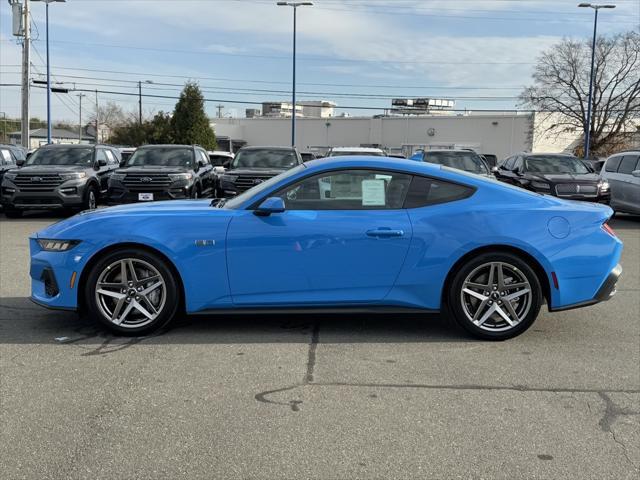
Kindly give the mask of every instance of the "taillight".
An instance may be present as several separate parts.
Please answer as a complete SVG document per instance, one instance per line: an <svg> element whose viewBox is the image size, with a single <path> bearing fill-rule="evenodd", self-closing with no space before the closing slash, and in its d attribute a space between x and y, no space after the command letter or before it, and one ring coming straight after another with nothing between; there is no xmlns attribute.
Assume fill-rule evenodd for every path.
<svg viewBox="0 0 640 480"><path fill-rule="evenodd" d="M603 223L601 228L607 233L614 238L617 238L617 236L614 230L609 226L607 222Z"/></svg>

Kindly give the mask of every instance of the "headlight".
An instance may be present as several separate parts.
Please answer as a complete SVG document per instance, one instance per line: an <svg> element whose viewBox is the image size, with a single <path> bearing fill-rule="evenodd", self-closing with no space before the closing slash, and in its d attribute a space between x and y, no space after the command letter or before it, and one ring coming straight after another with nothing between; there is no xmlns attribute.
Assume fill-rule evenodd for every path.
<svg viewBox="0 0 640 480"><path fill-rule="evenodd" d="M610 184L606 181L602 181L600 182L599 182L598 186L601 192L605 192L609 191L610 187Z"/></svg>
<svg viewBox="0 0 640 480"><path fill-rule="evenodd" d="M544 182L536 181L535 180L531 182L531 186L535 188L541 189L550 190L550 186L548 183Z"/></svg>
<svg viewBox="0 0 640 480"><path fill-rule="evenodd" d="M67 251L71 249L81 242L77 240L58 240L42 239L38 239L37 241L42 249L46 251Z"/></svg>
<svg viewBox="0 0 640 480"><path fill-rule="evenodd" d="M17 177L17 173L6 172L4 176L4 178L9 179L7 180L12 180L12 181Z"/></svg>
<svg viewBox="0 0 640 480"><path fill-rule="evenodd" d="M176 174L169 174L169 178L170 177L172 181L178 181L183 180L188 181L192 179L193 178L193 174L189 173L180 173Z"/></svg>
<svg viewBox="0 0 640 480"><path fill-rule="evenodd" d="M87 176L86 172L73 172L71 173L61 173L60 176L63 180L68 180L81 179L86 177Z"/></svg>
<svg viewBox="0 0 640 480"><path fill-rule="evenodd" d="M239 176L233 175L228 175L224 174L221 176L221 180L224 181L232 183L236 181L238 177Z"/></svg>
<svg viewBox="0 0 640 480"><path fill-rule="evenodd" d="M115 173L110 176L110 180L119 181L123 181L126 176L126 174L122 173Z"/></svg>

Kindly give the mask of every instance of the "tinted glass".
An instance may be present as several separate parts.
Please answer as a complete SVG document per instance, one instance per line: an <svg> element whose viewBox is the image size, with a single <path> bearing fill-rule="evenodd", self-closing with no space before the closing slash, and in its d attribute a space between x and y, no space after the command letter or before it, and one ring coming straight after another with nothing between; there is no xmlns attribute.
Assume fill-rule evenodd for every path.
<svg viewBox="0 0 640 480"><path fill-rule="evenodd" d="M23 150L18 148L14 149L13 148L13 153L14 157L18 160L25 160L26 158L26 156Z"/></svg>
<svg viewBox="0 0 640 480"><path fill-rule="evenodd" d="M107 161L106 151L102 149L97 149L96 154L96 160L98 161L103 160L104 162L108 162Z"/></svg>
<svg viewBox="0 0 640 480"><path fill-rule="evenodd" d="M372 151L331 151L329 155L330 157L341 156L384 156L384 152Z"/></svg>
<svg viewBox="0 0 640 480"><path fill-rule="evenodd" d="M189 148L166 148L159 147L155 148L143 148L137 149L127 162L126 166L163 166L190 167L194 167L194 159L193 150Z"/></svg>
<svg viewBox="0 0 640 480"><path fill-rule="evenodd" d="M378 209L397 209L402 208L411 180L411 176L403 173L366 170L344 170L314 176L306 179L287 188L276 195L283 199L288 210L355 210Z"/></svg>
<svg viewBox="0 0 640 480"><path fill-rule="evenodd" d="M488 174L487 168L483 160L475 153L466 151L462 152L453 151L449 152L444 151L442 152L425 152L424 157L424 161L474 173L481 174Z"/></svg>
<svg viewBox="0 0 640 480"><path fill-rule="evenodd" d="M11 154L11 152L7 149L3 149L1 150L0 151L0 165L5 164L5 165L9 165L13 164L13 160Z"/></svg>
<svg viewBox="0 0 640 480"><path fill-rule="evenodd" d="M298 164L296 153L290 150L261 149L259 150L240 150L236 155L232 164L234 168L289 168Z"/></svg>
<svg viewBox="0 0 640 480"><path fill-rule="evenodd" d="M517 157L511 157L507 159L506 159L501 166L505 169L510 171L515 161L515 158Z"/></svg>
<svg viewBox="0 0 640 480"><path fill-rule="evenodd" d="M618 173L625 174L630 174L636 169L636 165L638 161L638 156L634 155L625 155L621 161L618 169Z"/></svg>
<svg viewBox="0 0 640 480"><path fill-rule="evenodd" d="M469 197L473 194L474 189L465 186L442 181L418 176L414 177L404 205L407 208L415 208L458 200Z"/></svg>
<svg viewBox="0 0 640 480"><path fill-rule="evenodd" d="M105 153L107 157L108 164L113 165L118 163L114 155L111 151L107 150Z"/></svg>
<svg viewBox="0 0 640 480"><path fill-rule="evenodd" d="M623 157L621 156L615 156L617 157L612 157L607 160L605 167L605 171L608 172L616 172L621 161Z"/></svg>
<svg viewBox="0 0 640 480"><path fill-rule="evenodd" d="M213 166L221 166L226 162L231 160L231 157L225 156L223 155L209 154L209 158Z"/></svg>
<svg viewBox="0 0 640 480"><path fill-rule="evenodd" d="M123 151L122 153L121 151L121 157L122 161L127 161L132 156L134 152L127 152Z"/></svg>
<svg viewBox="0 0 640 480"><path fill-rule="evenodd" d="M91 166L93 162L93 148L57 148L41 148L35 151L26 161L26 165L82 165Z"/></svg>
<svg viewBox="0 0 640 480"><path fill-rule="evenodd" d="M533 156L525 158L525 170L533 173L556 174L562 174L566 173L571 174L586 174L590 173L587 167L578 158L561 156Z"/></svg>

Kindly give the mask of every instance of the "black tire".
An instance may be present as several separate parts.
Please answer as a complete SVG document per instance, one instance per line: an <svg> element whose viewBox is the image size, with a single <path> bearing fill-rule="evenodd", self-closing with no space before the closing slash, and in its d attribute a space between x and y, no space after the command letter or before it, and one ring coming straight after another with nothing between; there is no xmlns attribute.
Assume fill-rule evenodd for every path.
<svg viewBox="0 0 640 480"><path fill-rule="evenodd" d="M142 249L132 248L126 248L106 255L93 265L88 275L84 290L85 303L89 316L96 319L112 332L118 335L137 336L146 335L166 325L177 315L181 298L179 284L172 269L167 265L166 261L157 255ZM108 272L107 267L126 259L130 259L151 265L163 279L166 288L163 302L155 319L141 326L124 324L118 325L111 320L104 312L104 307L98 304L96 286L103 272ZM141 314L132 308L131 312Z"/></svg>
<svg viewBox="0 0 640 480"><path fill-rule="evenodd" d="M7 207L4 208L4 213L7 218L18 219L16 218L21 218L23 214L23 210Z"/></svg>
<svg viewBox="0 0 640 480"><path fill-rule="evenodd" d="M191 196L192 199L199 199L202 197L201 193L201 189L199 184L197 185L195 185L192 187Z"/></svg>
<svg viewBox="0 0 640 480"><path fill-rule="evenodd" d="M93 185L91 185L86 188L84 195L83 201L82 210L94 210L97 206L99 195L98 189Z"/></svg>
<svg viewBox="0 0 640 480"><path fill-rule="evenodd" d="M469 260L456 271L451 282L446 297L447 302L446 309L459 326L474 337L486 340L505 340L521 334L529 328L538 316L543 300L543 294L539 279L528 263L516 255L509 253L490 252L481 254ZM463 285L469 276L477 272L482 272L482 268L491 263L502 264L508 273L508 266L513 267L512 275L519 276L529 284L530 295L519 300L515 299L510 304L511 310L516 314L519 307L523 309L521 319L512 326L506 323L497 312L490 315L487 321L482 327L473 322L469 316L473 301L482 308L482 301L468 295L465 297L463 293ZM484 314L495 301L494 308L500 308L513 321L513 315L509 314L505 304L505 297L500 297L500 291L494 300L496 286L486 291L479 290L480 294L486 295L487 303L484 307ZM506 283L503 291L507 297L515 291L508 289L508 283ZM513 284L523 283L519 281L513 281ZM528 287L522 287L523 292ZM497 282L491 282L494 286ZM521 301L522 305L518 306Z"/></svg>

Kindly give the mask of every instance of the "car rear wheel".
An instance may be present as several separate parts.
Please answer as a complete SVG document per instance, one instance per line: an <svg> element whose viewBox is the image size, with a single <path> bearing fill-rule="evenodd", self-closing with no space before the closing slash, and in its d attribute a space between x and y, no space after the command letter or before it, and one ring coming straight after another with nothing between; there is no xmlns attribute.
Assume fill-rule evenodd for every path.
<svg viewBox="0 0 640 480"><path fill-rule="evenodd" d="M166 324L175 316L178 309L180 295L174 275L164 260L151 253L136 249L128 249L109 254L92 267L86 283L85 298L89 313L116 334L135 335L147 334Z"/></svg>
<svg viewBox="0 0 640 480"><path fill-rule="evenodd" d="M448 308L459 325L475 337L491 340L503 340L517 336L527 330L537 318L543 299L541 286L536 274L528 264L516 255L505 253L484 253L464 264L455 274L448 295Z"/></svg>

